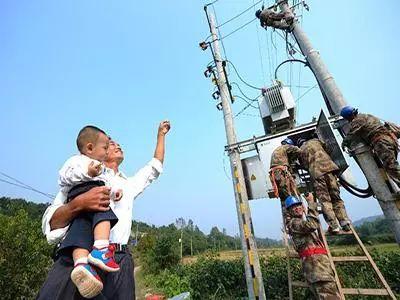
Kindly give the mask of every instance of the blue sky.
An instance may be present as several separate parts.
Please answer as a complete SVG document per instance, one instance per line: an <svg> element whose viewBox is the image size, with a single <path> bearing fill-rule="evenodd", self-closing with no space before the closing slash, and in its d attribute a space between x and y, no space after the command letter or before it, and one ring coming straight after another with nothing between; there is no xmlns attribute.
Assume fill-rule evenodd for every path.
<svg viewBox="0 0 400 300"><path fill-rule="evenodd" d="M87 124L95 124L107 131L123 145L126 155L122 170L131 175L153 156L158 122L166 118L172 121L172 129L168 137L165 170L161 178L138 199L134 207L134 219L158 225L171 223L178 217L191 218L206 233L215 224L233 234L238 233L238 228L232 186L229 176L229 163L223 152L226 143L222 115L211 98L212 84L202 74L211 57L210 53L201 51L197 44L209 35L202 1L98 1L2 0L0 5L0 123L5 144L0 149L0 170L52 195L57 192L57 172L65 160L76 152L75 139L80 128ZM395 0L385 1L385 8L381 9L372 1L314 1L308 1L310 12L303 11L303 25L313 44L318 49L349 103L382 118L400 123L398 112L399 61L398 56L399 41L396 29L399 25ZM271 83L271 74L279 62L286 58L283 40L275 33L261 29L256 21L224 40L227 58L235 64L242 77L254 85L263 86ZM258 200L251 203L255 231L258 236L281 237L278 201ZM235 118L239 140L264 134L257 110L251 108ZM342 192L352 220L380 213L380 209L375 199L356 199ZM319 91L315 88L299 101L299 123L307 122L318 113L323 104ZM280 70L281 78L286 84L312 86L316 83L306 68L297 65L288 66ZM254 4L252 0L219 0L215 5L219 24ZM48 202L44 196L0 183L0 195L25 198L37 202ZM253 18L254 10L220 28L223 36ZM231 69L230 80L239 84L248 96L256 96L257 92L242 85ZM238 99L232 107L238 113L246 104ZM293 87L292 91L297 99L306 90ZM363 184L359 172L354 169L357 179Z"/></svg>

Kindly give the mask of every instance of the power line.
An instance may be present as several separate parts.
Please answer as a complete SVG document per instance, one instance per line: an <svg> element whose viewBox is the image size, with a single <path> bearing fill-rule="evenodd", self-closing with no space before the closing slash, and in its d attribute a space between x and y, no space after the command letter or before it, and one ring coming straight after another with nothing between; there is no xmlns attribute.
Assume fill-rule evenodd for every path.
<svg viewBox="0 0 400 300"><path fill-rule="evenodd" d="M226 59L227 59L226 50L223 42L222 39L220 39L224 54L225 58ZM218 24L218 20L216 11L214 5L212 5L213 11L214 11L214 15L216 20L217 25ZM222 36L220 31L219 26L217 26L218 34L221 37Z"/></svg>
<svg viewBox="0 0 400 300"><path fill-rule="evenodd" d="M232 85L235 85L238 89L239 91L243 96L244 97L248 100L252 102L256 102L257 101L259 96L258 96L254 98L252 98L246 95L240 87L236 82L232 82Z"/></svg>
<svg viewBox="0 0 400 300"><path fill-rule="evenodd" d="M55 197L55 195L53 195L43 192L31 187L24 184L14 183L0 178L0 182L6 183L14 186L28 190L33 191L47 197L51 199L54 199ZM7 177L10 177L4 174L0 172L3 175ZM14 178L13 180L15 180Z"/></svg>
<svg viewBox="0 0 400 300"><path fill-rule="evenodd" d="M241 114L247 109L249 108L251 104L247 104L244 108L237 113L234 117L235 118L239 116Z"/></svg>
<svg viewBox="0 0 400 300"><path fill-rule="evenodd" d="M245 84L249 87L250 87L257 90L261 90L261 88L254 86L246 82L240 75L237 70L235 66L231 61L226 61L230 64L231 64L234 69L235 72L239 79Z"/></svg>
<svg viewBox="0 0 400 300"><path fill-rule="evenodd" d="M251 107L255 109L257 109L259 108L255 106L250 102L246 99L238 95L234 95L234 98L238 98L242 100Z"/></svg>
<svg viewBox="0 0 400 300"><path fill-rule="evenodd" d="M287 41L283 35L277 30L274 30L275 33L277 33L277 35L281 37L285 42ZM291 47L297 51L297 53L298 53L302 54L301 50L298 49L295 45L291 44L290 45Z"/></svg>
<svg viewBox="0 0 400 300"><path fill-rule="evenodd" d="M296 103L307 94L312 90L318 86L318 84L316 84L310 88L306 91L299 97L295 100L296 102Z"/></svg>
<svg viewBox="0 0 400 300"><path fill-rule="evenodd" d="M234 20L250 10L260 3L264 1L262 0L261 0L256 3L254 3L254 0L253 1L253 5L249 7L240 13L228 20L217 26L217 28L219 28Z"/></svg>
<svg viewBox="0 0 400 300"><path fill-rule="evenodd" d="M241 26L234 30L228 34L220 38L219 40L222 40L232 35L243 28L255 21L257 19L256 17L254 18Z"/></svg>
<svg viewBox="0 0 400 300"><path fill-rule="evenodd" d="M204 8L205 7L206 7L210 5L212 5L219 1L220 0L216 0L214 1L213 1L209 3L205 4Z"/></svg>
<svg viewBox="0 0 400 300"><path fill-rule="evenodd" d="M259 27L256 23L257 40L259 56L260 56L261 71L262 73L263 83L266 84L265 73L264 68L264 64L262 55L260 39L259 31ZM253 5L254 11L256 10L255 5L257 4L254 4L254 0L253 1ZM264 0L263 0L263 4L264 4Z"/></svg>

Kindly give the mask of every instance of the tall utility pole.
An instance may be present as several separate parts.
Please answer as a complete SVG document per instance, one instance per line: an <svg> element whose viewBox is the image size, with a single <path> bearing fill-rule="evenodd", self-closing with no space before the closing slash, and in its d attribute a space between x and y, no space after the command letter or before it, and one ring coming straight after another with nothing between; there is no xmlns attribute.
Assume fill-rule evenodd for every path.
<svg viewBox="0 0 400 300"><path fill-rule="evenodd" d="M180 256L182 262L183 256L183 225L181 229L180 245Z"/></svg>
<svg viewBox="0 0 400 300"><path fill-rule="evenodd" d="M379 167L368 146L360 141L356 145L352 145L354 154L374 193L379 203L386 218L390 222L395 234L396 242L400 244L400 201L395 197L387 176L383 170ZM314 49L310 41L295 19L292 28L292 32L302 52L310 66L321 88L327 99L331 114L339 114L341 110L347 103L342 94L321 58L318 51ZM282 12L291 12L287 1L277 0Z"/></svg>
<svg viewBox="0 0 400 300"><path fill-rule="evenodd" d="M241 162L240 155L237 149L233 149L229 153L232 176L237 212L238 220L240 231L242 250L245 262L245 270L248 293L250 299L266 299L255 238L247 194ZM207 6L204 7L209 24L211 34L212 46L214 60L217 70L217 84L219 88L221 100L228 146L237 143L237 140L231 106L229 88L227 83L227 79L225 75L223 63L220 53L219 40L213 15L207 11Z"/></svg>

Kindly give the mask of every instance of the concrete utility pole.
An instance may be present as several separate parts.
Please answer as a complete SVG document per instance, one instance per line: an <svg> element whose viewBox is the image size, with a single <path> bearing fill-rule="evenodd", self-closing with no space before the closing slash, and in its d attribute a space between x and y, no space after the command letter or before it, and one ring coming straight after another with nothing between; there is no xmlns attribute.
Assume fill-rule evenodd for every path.
<svg viewBox="0 0 400 300"><path fill-rule="evenodd" d="M242 250L245 262L245 270L249 299L266 299L255 238L249 205L239 151L235 149L229 153L233 183L235 195L236 205L242 245ZM237 140L230 101L230 96L229 89L225 75L222 59L220 54L219 41L215 23L213 15L207 11L207 7L204 8L206 12L211 34L212 45L217 72L217 83L219 87L225 126L227 142L230 145L237 143Z"/></svg>
<svg viewBox="0 0 400 300"><path fill-rule="evenodd" d="M397 243L400 244L400 203L394 195L386 174L381 167L379 168L368 146L367 146L360 141L352 145L354 155L357 159L359 164L369 183L378 201L387 220L389 220L394 231ZM347 103L337 85L334 79L323 62L318 51L314 49L310 41L296 20L294 20L292 32L302 52L314 73L321 88L325 94L333 114L339 114L342 107L346 106ZM283 12L291 12L287 2L279 0L277 2Z"/></svg>
<svg viewBox="0 0 400 300"><path fill-rule="evenodd" d="M180 245L180 256L182 262L183 256L183 225L181 229Z"/></svg>

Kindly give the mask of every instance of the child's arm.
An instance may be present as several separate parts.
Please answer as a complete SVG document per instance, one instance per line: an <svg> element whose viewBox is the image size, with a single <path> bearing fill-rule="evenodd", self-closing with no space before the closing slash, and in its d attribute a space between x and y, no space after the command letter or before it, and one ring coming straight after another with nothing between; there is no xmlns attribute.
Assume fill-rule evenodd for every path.
<svg viewBox="0 0 400 300"><path fill-rule="evenodd" d="M94 161L86 157L80 155L76 155L67 160L66 162L59 172L59 184L61 188L70 187L78 183L90 181L101 172L101 168L102 168L101 164ZM96 176L90 176L94 174Z"/></svg>
<svg viewBox="0 0 400 300"><path fill-rule="evenodd" d="M109 169L107 167L102 176L105 181L106 186L110 187L111 188L110 193L110 200L115 201L120 201L123 195L123 190L119 187L118 183L115 179L115 172Z"/></svg>

